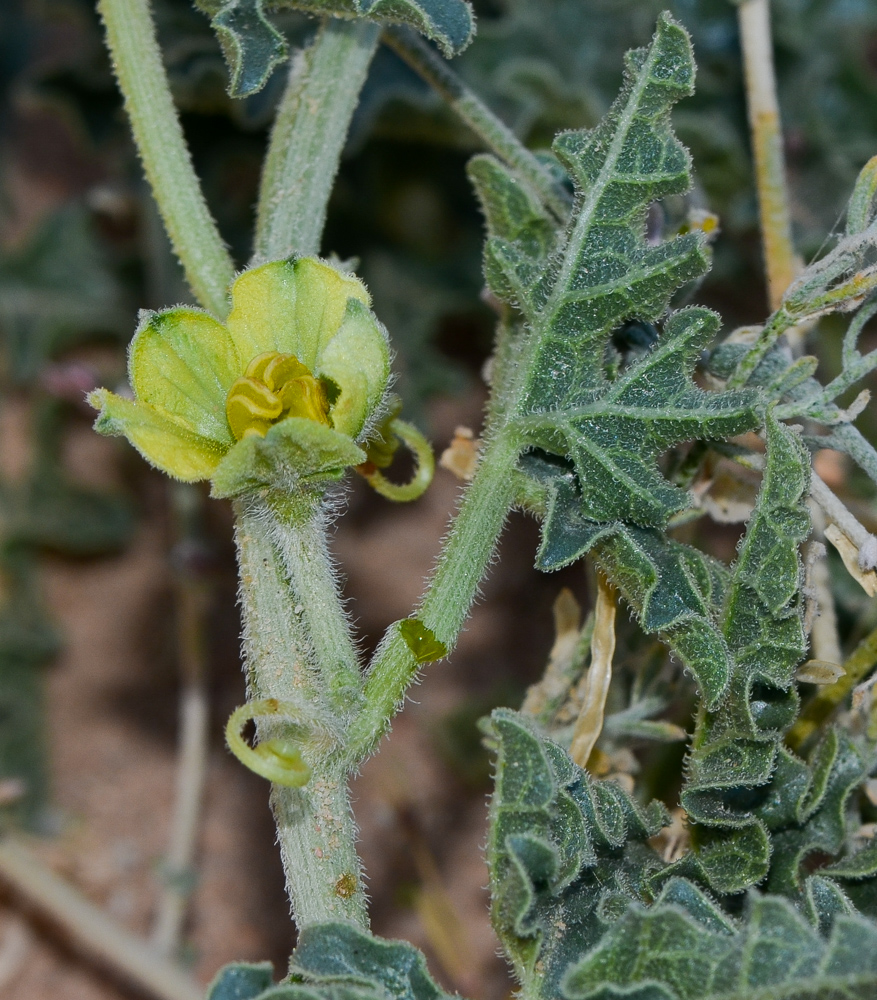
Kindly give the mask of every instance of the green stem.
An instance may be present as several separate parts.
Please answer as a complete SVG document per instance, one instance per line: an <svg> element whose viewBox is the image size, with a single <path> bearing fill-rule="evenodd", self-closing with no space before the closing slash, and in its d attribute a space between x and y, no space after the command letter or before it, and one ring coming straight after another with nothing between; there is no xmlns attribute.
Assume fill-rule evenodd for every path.
<svg viewBox="0 0 877 1000"><path fill-rule="evenodd" d="M176 254L182 263L189 284L201 304L221 319L227 312L227 291L234 274L234 266L210 214L194 171L170 91L147 0L98 0L98 8L106 28L108 45L143 165Z"/></svg>
<svg viewBox="0 0 877 1000"><path fill-rule="evenodd" d="M362 685L358 654L351 638L349 620L341 601L331 557L326 543L327 519L323 506L314 498L303 498L285 494L273 498L270 503L271 521L267 510L263 516L288 581L288 589L295 602L294 611L311 641L314 665L319 674L322 691L336 713L342 717L355 711Z"/></svg>
<svg viewBox="0 0 877 1000"><path fill-rule="evenodd" d="M797 320L781 307L769 319L759 334L758 338L747 353L742 358L737 368L728 380L726 386L729 390L744 387L761 361L780 336L795 325Z"/></svg>
<svg viewBox="0 0 877 1000"><path fill-rule="evenodd" d="M337 748L346 745L346 722L361 704L362 684L358 662L325 540L325 514L317 494L267 498L238 503L236 523L249 694L252 699L274 698L298 708L297 718L334 737L334 745L320 747L318 739L301 749L314 774L305 786L296 788L273 784L271 798L289 895L298 927L322 920L347 919L367 929L368 917L349 798L347 759ZM277 115L262 178L255 244L255 261L318 252L326 208L351 119L379 37L379 28L363 21L325 21L311 47L292 61L288 86ZM278 735L277 724L260 724L258 733L264 738Z"/></svg>
<svg viewBox="0 0 877 1000"><path fill-rule="evenodd" d="M548 169L448 66L436 53L411 31L403 28L387 28L384 34L385 43L426 81L482 140L488 148L492 150L526 182L531 186L540 199L562 223L569 217L571 199L555 180Z"/></svg>
<svg viewBox="0 0 877 1000"><path fill-rule="evenodd" d="M515 499L515 479L511 474L519 449L511 434L500 431L486 445L478 470L464 497L460 511L452 526L437 566L416 615L449 650L454 645L494 552L502 528ZM364 688L365 706L352 724L347 737L347 752L352 761L360 760L372 751L404 698L405 692L420 666L395 625L389 631L374 657Z"/></svg>
<svg viewBox="0 0 877 1000"><path fill-rule="evenodd" d="M299 927L318 921L343 918L366 928L368 921L347 785L347 771L335 748L345 740L337 706L342 691L349 691L350 665L344 660L352 649L325 550L322 516L314 500L302 501L297 510L286 510L282 519L261 500L237 503L236 538L238 547L248 692L251 699L272 698L298 706L300 720L335 736L335 745L320 746L315 739L305 750L314 775L307 785L297 789L273 784L271 799L294 917ZM259 726L260 737L278 734L269 727Z"/></svg>
<svg viewBox="0 0 877 1000"><path fill-rule="evenodd" d="M286 257L294 252L304 255L318 253L326 215L326 209L349 128L380 34L380 27L367 21L330 19L324 23L310 48L292 57L288 84L277 114L263 171L258 209L254 259L258 262Z"/></svg>

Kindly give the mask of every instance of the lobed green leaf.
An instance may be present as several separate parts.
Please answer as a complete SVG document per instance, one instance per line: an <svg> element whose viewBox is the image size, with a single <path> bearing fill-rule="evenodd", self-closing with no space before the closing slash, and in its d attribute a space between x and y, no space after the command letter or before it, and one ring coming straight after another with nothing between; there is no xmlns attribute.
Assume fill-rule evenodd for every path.
<svg viewBox="0 0 877 1000"><path fill-rule="evenodd" d="M525 718L501 708L483 725L496 755L496 787L491 801L488 849L492 898L492 920L528 996L556 996L563 973L576 956L599 941L608 924L633 900L648 896L647 876L663 866L643 842L659 830L667 818L662 806L654 802L644 811L614 783L594 781L572 762L561 746L538 734Z"/></svg>
<svg viewBox="0 0 877 1000"><path fill-rule="evenodd" d="M624 521L643 527L663 527L670 515L688 505L687 493L666 481L657 468L657 457L675 444L692 439L728 437L760 424L759 398L752 392L707 393L695 386L690 377L698 356L718 330L718 317L704 309L686 309L670 317L657 344L614 378L606 363L612 333L628 320L655 321L665 313L677 288L708 269L703 234L689 233L653 247L645 239L646 212L652 202L690 187L689 156L670 130L669 117L672 104L693 91L694 65L687 33L667 15L661 15L651 48L629 53L624 87L604 120L592 131L561 133L553 150L569 174L577 193L575 206L565 233L552 240L547 217L530 192L504 167L487 157L479 157L469 169L487 218L490 235L486 250L486 275L494 293L517 307L526 321L524 374L510 422L522 445L571 461L578 482L579 502L584 519L597 522ZM545 527L546 545L556 541L550 520Z"/></svg>
<svg viewBox="0 0 877 1000"><path fill-rule="evenodd" d="M573 1000L607 1000L611 997L635 997L640 1000L814 1000L864 1000L877 990L877 925L861 918L839 915L827 940L814 931L789 903L780 899L754 897L742 927L731 926L714 910L705 920L694 907L680 907L678 891L673 899L667 893L650 910L633 904L609 930L603 940L569 972L564 981L564 994ZM704 899L698 906L709 907Z"/></svg>
<svg viewBox="0 0 877 1000"><path fill-rule="evenodd" d="M232 97L246 97L262 89L276 66L285 61L288 53L286 40L266 16L265 10L294 9L323 17L363 18L383 23L408 25L438 44L448 58L465 49L474 34L474 20L471 5L465 0L269 0L196 0L197 5L211 15L211 22L220 40L231 74L229 92Z"/></svg>

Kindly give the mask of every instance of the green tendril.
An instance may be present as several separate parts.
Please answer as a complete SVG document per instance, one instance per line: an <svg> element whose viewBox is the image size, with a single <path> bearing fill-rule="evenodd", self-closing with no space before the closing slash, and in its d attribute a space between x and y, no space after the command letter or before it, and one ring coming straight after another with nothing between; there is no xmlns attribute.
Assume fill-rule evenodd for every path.
<svg viewBox="0 0 877 1000"><path fill-rule="evenodd" d="M300 743L307 731L303 726L294 723L289 725L289 733L286 737L272 738L261 742L255 747L251 747L242 736L243 729L248 721L265 716L290 716L297 712L296 706L273 699L262 699L247 703L237 708L229 718L225 732L227 745L236 758L249 769L276 784L292 787L303 787L309 780L313 771L301 756Z"/></svg>
<svg viewBox="0 0 877 1000"><path fill-rule="evenodd" d="M435 462L431 446L419 430L411 424L394 417L385 424L378 441L367 449L368 461L355 468L377 492L388 499L398 502L407 502L419 498L427 489L433 478ZM393 437L406 445L415 459L416 467L413 477L405 484L396 484L385 477L381 470L389 465L398 448L398 443L392 442Z"/></svg>

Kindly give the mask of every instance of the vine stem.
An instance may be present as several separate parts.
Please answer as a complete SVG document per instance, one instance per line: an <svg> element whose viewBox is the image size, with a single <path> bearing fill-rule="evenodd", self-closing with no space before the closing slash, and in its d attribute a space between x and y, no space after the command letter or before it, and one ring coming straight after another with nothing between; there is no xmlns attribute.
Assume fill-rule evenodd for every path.
<svg viewBox="0 0 877 1000"><path fill-rule="evenodd" d="M548 169L448 66L431 48L409 30L402 28L387 28L383 36L385 43L431 86L487 146L531 186L540 199L562 223L569 217L571 198L555 181Z"/></svg>
<svg viewBox="0 0 877 1000"><path fill-rule="evenodd" d="M98 9L106 27L107 43L143 165L175 252L182 264L188 281L199 302L219 318L227 314L227 291L234 275L234 265L208 209L195 173L172 98L147 0L98 0Z"/></svg>
<svg viewBox="0 0 877 1000"><path fill-rule="evenodd" d="M738 8L738 19L743 53L749 122L755 162L761 229L771 311L778 309L786 290L796 275L798 265L792 242L789 205L773 56L769 0L742 0Z"/></svg>
<svg viewBox="0 0 877 1000"><path fill-rule="evenodd" d="M511 433L501 430L488 439L474 478L464 495L460 510L451 527L432 578L423 597L417 616L449 650L455 643L493 554L504 523L515 500L515 478L511 474L520 448ZM348 753L353 763L371 753L402 701L407 688L420 666L395 625L388 632L375 654L366 679L364 691L365 704L352 723L348 735Z"/></svg>
<svg viewBox="0 0 877 1000"><path fill-rule="evenodd" d="M367 928L368 920L347 785L348 769L335 750L343 739L343 718L358 702L350 683L360 684L355 655L325 545L325 516L317 499L300 497L296 510L285 509L282 517L263 500L253 499L236 503L236 536L239 558L243 637L250 700L270 698L296 705L300 719L317 733L327 733L334 741L317 738L303 749L314 776L302 789L273 784L271 799L294 918L299 927L315 922L342 918ZM260 738L276 734L269 723L259 725Z"/></svg>
<svg viewBox="0 0 877 1000"><path fill-rule="evenodd" d="M276 117L263 170L258 207L254 263L287 257L294 252L304 255L318 253L325 221L326 209L353 114L380 36L380 27L370 21L330 19L324 22L311 46L291 59L288 83Z"/></svg>

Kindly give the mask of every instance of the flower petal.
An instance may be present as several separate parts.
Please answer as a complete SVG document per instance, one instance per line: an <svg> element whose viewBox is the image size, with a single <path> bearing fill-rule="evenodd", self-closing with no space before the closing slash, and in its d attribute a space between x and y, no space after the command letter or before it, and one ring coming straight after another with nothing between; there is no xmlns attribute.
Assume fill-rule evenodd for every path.
<svg viewBox="0 0 877 1000"><path fill-rule="evenodd" d="M349 299L363 304L366 315L371 302L369 294L360 281L352 275L346 275L319 260L312 258L303 258L296 263L296 272L298 295L296 305L296 335L299 352L289 347L312 371L319 366L320 356L345 319Z"/></svg>
<svg viewBox="0 0 877 1000"><path fill-rule="evenodd" d="M137 399L185 424L194 433L228 447L234 441L225 417L226 393L242 372L242 364L228 330L206 312L183 307L145 315L131 345L129 364L130 377Z"/></svg>
<svg viewBox="0 0 877 1000"><path fill-rule="evenodd" d="M147 461L173 477L188 482L208 479L219 464L226 449L214 441L194 433L179 422L159 412L146 404L125 399L103 388L89 394L88 402L100 411L94 428L104 435L117 435L126 437Z"/></svg>
<svg viewBox="0 0 877 1000"><path fill-rule="evenodd" d="M331 409L331 418L336 429L354 438L360 433L369 415L375 411L382 399L390 373L390 353L386 333L366 306L356 299L349 299L341 327L321 353L316 369L316 374L330 377L340 389L340 394Z"/></svg>
<svg viewBox="0 0 877 1000"><path fill-rule="evenodd" d="M272 426L265 436L253 435L244 437L225 455L212 478L211 496L218 498L230 497L267 487L283 490L293 490L311 480L338 478L345 467L366 461L366 454L347 436L307 418L290 417Z"/></svg>
<svg viewBox="0 0 877 1000"><path fill-rule="evenodd" d="M314 258L291 259L269 263L242 273L232 285L232 308L227 324L244 365L259 354L271 351L293 354L312 371L321 350L337 330L343 320L348 299L352 297L368 305L371 301L361 282Z"/></svg>

